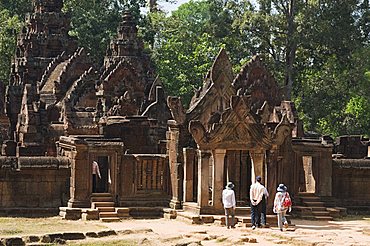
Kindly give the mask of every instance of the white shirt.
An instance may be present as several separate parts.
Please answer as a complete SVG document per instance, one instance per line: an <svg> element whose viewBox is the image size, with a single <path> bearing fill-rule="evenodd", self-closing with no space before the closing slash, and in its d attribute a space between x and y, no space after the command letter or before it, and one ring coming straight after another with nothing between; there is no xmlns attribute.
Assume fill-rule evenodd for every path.
<svg viewBox="0 0 370 246"><path fill-rule="evenodd" d="M224 207L225 208L229 208L236 207L235 193L234 192L232 189L224 189L222 195L222 200Z"/></svg>
<svg viewBox="0 0 370 246"><path fill-rule="evenodd" d="M266 194L267 190L266 189L263 185L258 182L252 184L250 190L250 198L252 205L256 206L257 205L261 202L263 195Z"/></svg>
<svg viewBox="0 0 370 246"><path fill-rule="evenodd" d="M95 175L97 174L100 179L101 177L101 176L98 163L95 161L93 161L92 164L92 174L96 174Z"/></svg>

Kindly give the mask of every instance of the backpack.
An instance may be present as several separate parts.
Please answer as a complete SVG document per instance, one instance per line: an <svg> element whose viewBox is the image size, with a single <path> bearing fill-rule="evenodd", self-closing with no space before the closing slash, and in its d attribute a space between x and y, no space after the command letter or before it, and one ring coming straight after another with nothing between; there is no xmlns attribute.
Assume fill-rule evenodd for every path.
<svg viewBox="0 0 370 246"><path fill-rule="evenodd" d="M283 203L282 204L284 208L287 208L292 206L292 203L290 198L289 195L285 194L285 196L283 200Z"/></svg>

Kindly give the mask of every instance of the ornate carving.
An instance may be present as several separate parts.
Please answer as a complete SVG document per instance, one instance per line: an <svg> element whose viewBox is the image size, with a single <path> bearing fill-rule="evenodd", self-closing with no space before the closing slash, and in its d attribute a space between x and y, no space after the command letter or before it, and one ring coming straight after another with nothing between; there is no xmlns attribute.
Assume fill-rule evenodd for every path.
<svg viewBox="0 0 370 246"><path fill-rule="evenodd" d="M258 56L254 56L242 69L233 82L234 87L240 94L247 95L251 96L251 110L255 112L262 107L265 101L272 107L279 105L282 99L278 85L274 79L267 70L263 64L262 60Z"/></svg>
<svg viewBox="0 0 370 246"><path fill-rule="evenodd" d="M179 124L184 124L186 119L186 115L181 100L181 99L182 98L169 96L167 99L167 104L170 110L172 116L175 121Z"/></svg>
<svg viewBox="0 0 370 246"><path fill-rule="evenodd" d="M281 145L288 135L291 134L291 125L287 120L285 114L280 123L275 128L270 125L266 124L266 120L270 118L269 115L265 115L262 117L258 117L250 108L247 97L239 96L232 96L230 99L230 107L221 114L220 120L214 122L211 127L206 128L200 121L194 120L190 121L189 126L189 130L198 146L202 149L261 149L259 148L270 149L275 145Z"/></svg>
<svg viewBox="0 0 370 246"><path fill-rule="evenodd" d="M225 110L228 106L229 101L231 96L235 94L235 91L231 84L233 79L232 66L225 50L221 49L201 88L196 92L192 99L188 110L186 114L187 121L194 120L200 120L202 124L207 125L212 115L217 112L221 112Z"/></svg>

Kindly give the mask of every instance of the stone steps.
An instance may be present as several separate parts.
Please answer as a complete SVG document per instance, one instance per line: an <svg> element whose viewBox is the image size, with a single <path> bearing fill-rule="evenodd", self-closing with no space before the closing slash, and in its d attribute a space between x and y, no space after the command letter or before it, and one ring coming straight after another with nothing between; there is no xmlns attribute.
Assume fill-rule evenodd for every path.
<svg viewBox="0 0 370 246"><path fill-rule="evenodd" d="M121 219L115 207L115 204L112 197L110 193L93 193L91 197L91 207L98 210L99 218L100 221L105 222L117 222L121 220Z"/></svg>
<svg viewBox="0 0 370 246"><path fill-rule="evenodd" d="M92 202L91 205L92 203L92 207L90 208L97 209L101 207L113 207L115 206L114 202Z"/></svg>
<svg viewBox="0 0 370 246"><path fill-rule="evenodd" d="M339 211L335 209L331 208L330 209L326 207L324 202L323 201L322 202L320 197L316 196L314 193L300 192L295 198L296 204L292 208L294 214L304 219L319 220L331 220L339 214Z"/></svg>
<svg viewBox="0 0 370 246"><path fill-rule="evenodd" d="M250 214L251 214L251 208L249 207L236 207L235 211L235 215L238 216L244 216Z"/></svg>
<svg viewBox="0 0 370 246"><path fill-rule="evenodd" d="M98 209L99 213L102 212L115 212L116 208L115 210L115 207L99 207Z"/></svg>

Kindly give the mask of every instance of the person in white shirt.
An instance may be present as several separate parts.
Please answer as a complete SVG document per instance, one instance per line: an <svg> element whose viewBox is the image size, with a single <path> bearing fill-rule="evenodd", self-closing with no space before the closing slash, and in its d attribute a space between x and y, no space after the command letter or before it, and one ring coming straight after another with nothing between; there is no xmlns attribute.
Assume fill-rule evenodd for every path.
<svg viewBox="0 0 370 246"><path fill-rule="evenodd" d="M254 229L261 226L261 219L262 205L262 201L264 198L267 191L265 187L261 184L261 176L257 176L256 178L256 182L255 183L251 185L250 192L251 212L251 219L252 229Z"/></svg>
<svg viewBox="0 0 370 246"><path fill-rule="evenodd" d="M228 182L222 194L222 200L225 211L225 216L226 216L225 220L227 228L229 229L230 227L229 219L229 215L231 215L231 228L235 228L234 220L235 216L236 201L235 197L235 193L233 189L234 188L234 184L232 182Z"/></svg>
<svg viewBox="0 0 370 246"><path fill-rule="evenodd" d="M93 193L97 192L97 178L101 179L101 176L98 163L95 161L93 161L92 164L92 174L93 184L92 191Z"/></svg>

